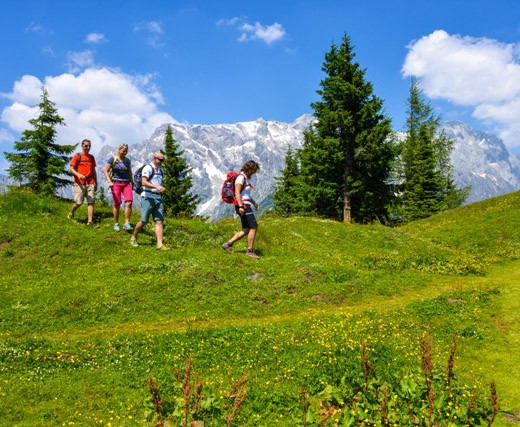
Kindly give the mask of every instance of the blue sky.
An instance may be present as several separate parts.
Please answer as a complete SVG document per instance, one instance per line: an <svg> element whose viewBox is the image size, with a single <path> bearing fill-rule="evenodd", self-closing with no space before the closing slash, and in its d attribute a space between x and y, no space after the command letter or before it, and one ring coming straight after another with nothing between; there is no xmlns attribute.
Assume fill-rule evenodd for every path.
<svg viewBox="0 0 520 427"><path fill-rule="evenodd" d="M3 0L0 6L0 48L2 59L0 70L0 151L11 151L13 143L28 126L27 120L35 116L43 84L68 125L59 129L59 142L74 143L89 137L98 146L140 142L161 124L172 121L208 124L248 121L260 118L291 122L301 115L313 112L309 104L317 100L323 60L333 41L339 43L344 33L350 37L359 63L366 71L366 78L373 83L375 94L384 99L385 110L397 131L404 126L410 74L417 76L423 90L444 120L462 120L481 130L490 131L502 137L510 149L520 153L520 0L452 0L418 1L404 0L242 1L88 0ZM0 171L7 165L2 157Z"/></svg>

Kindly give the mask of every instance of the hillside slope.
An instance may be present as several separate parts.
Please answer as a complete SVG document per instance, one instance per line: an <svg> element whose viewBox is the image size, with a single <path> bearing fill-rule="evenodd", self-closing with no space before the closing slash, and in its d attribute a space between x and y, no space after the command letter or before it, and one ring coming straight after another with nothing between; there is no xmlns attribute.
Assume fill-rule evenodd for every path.
<svg viewBox="0 0 520 427"><path fill-rule="evenodd" d="M317 218L283 218L267 215L261 219L258 237L259 261L244 257L245 246L238 244L230 256L219 247L239 226L233 219L210 223L197 220L166 219L166 241L174 250L162 253L154 250L152 229L141 237L138 249L129 245L129 235L112 231L110 207L97 207L96 216L101 228L87 229L78 210L78 222L65 219L70 203L37 197L26 193L12 193L0 196L0 251L4 267L0 272L0 396L0 425L92 425L103 419L103 425L146 425L143 403L146 377L151 373L166 382L172 366L182 366L187 355L192 354L209 387L221 391L244 371L251 373L250 395L237 425L297 425L298 391L303 382L309 390L318 392L328 383L335 383L356 364L359 341L366 338L371 345L379 375L393 377L396 369L409 369L417 360L417 339L426 331L432 334L439 348L437 356L443 365L452 334L460 334L460 377L467 380L496 378L506 411L497 425L515 425L520 399L520 379L510 371L520 363L518 347L518 279L520 247L520 192L487 200L396 229L380 226L347 225ZM478 365L479 360L487 362L494 367ZM31 405L15 404L23 398Z"/></svg>

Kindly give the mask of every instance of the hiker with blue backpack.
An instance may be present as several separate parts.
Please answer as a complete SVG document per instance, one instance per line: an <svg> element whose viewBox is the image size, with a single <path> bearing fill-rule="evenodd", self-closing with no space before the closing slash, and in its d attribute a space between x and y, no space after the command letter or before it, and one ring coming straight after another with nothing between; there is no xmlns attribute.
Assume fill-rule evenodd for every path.
<svg viewBox="0 0 520 427"><path fill-rule="evenodd" d="M122 202L122 195L125 202L124 221L123 230L129 231L133 229L130 221L132 210L133 197L132 184L132 173L130 160L127 156L128 150L128 144L120 144L116 155L109 157L105 165L104 174L113 197L113 207L114 231L119 231L120 227L119 223L120 209Z"/></svg>
<svg viewBox="0 0 520 427"><path fill-rule="evenodd" d="M145 165L137 170L134 176L134 190L137 194L141 194L141 215L140 220L136 225L132 236L130 240L131 246L138 247L137 236L142 229L148 222L151 215L155 222L155 231L157 242L156 250L170 250L163 243L163 236L164 206L162 200L162 195L167 189L162 185L164 174L161 166L165 159L164 154L160 152L154 152L151 163Z"/></svg>
<svg viewBox="0 0 520 427"><path fill-rule="evenodd" d="M261 167L253 160L249 160L243 165L239 174L234 177L234 198L233 202L236 213L240 216L241 220L242 230L236 232L232 238L220 246L227 252L231 254L233 244L247 235L247 240L248 248L246 252L246 256L257 259L259 258L254 248L254 243L258 226L252 207L258 210L259 206L252 197L251 193L254 188L250 182L252 175L258 172Z"/></svg>

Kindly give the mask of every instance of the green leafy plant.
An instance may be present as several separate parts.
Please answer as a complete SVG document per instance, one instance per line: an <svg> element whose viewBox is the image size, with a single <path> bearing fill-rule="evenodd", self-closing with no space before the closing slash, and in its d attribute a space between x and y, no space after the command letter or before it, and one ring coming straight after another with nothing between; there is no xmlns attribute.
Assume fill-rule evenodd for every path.
<svg viewBox="0 0 520 427"><path fill-rule="evenodd" d="M422 426L426 427L441 426L491 426L500 410L495 382L490 384L490 397L486 397L475 387L455 385L454 363L458 337L454 335L450 349L447 368L444 374L439 369L435 369L432 356L433 344L431 335L425 335L420 339L421 357L421 375L413 374L404 374L400 379L396 373L394 383L380 381L369 359L367 346L364 339L361 343L361 360L362 372L337 386L327 385L314 399L315 403L314 408L309 404L309 396L303 387L300 396L300 402L303 413L302 426L353 426L357 425L370 426ZM314 417L309 416L309 408L314 410Z"/></svg>

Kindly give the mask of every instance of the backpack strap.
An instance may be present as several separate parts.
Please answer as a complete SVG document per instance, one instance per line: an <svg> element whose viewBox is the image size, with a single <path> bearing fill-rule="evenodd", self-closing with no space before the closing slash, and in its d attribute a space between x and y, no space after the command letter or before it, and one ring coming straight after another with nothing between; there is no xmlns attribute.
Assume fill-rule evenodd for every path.
<svg viewBox="0 0 520 427"><path fill-rule="evenodd" d="M242 190L243 192L246 186L247 181L247 177L244 173L240 172L237 177L238 179L238 176L243 176L244 178L244 185L242 185L240 192L241 194L242 192ZM235 179L235 186L236 184L236 177Z"/></svg>
<svg viewBox="0 0 520 427"><path fill-rule="evenodd" d="M117 163L117 157L115 154L113 157L113 161L111 165L111 167L108 172L108 175L111 180L112 180L116 163Z"/></svg>
<svg viewBox="0 0 520 427"><path fill-rule="evenodd" d="M72 166L77 170L80 162L81 162L81 153L79 152L74 155L72 159L73 160L75 156L77 159L75 165L72 165L72 163L71 161L71 166Z"/></svg>
<svg viewBox="0 0 520 427"><path fill-rule="evenodd" d="M151 169L152 171L150 175L151 176L147 178L149 183L151 181L155 174L155 170L154 166L150 163ZM148 187L143 186L143 191L146 192L146 191L152 193L152 189L148 189L150 188ZM143 169L144 171L144 166Z"/></svg>

